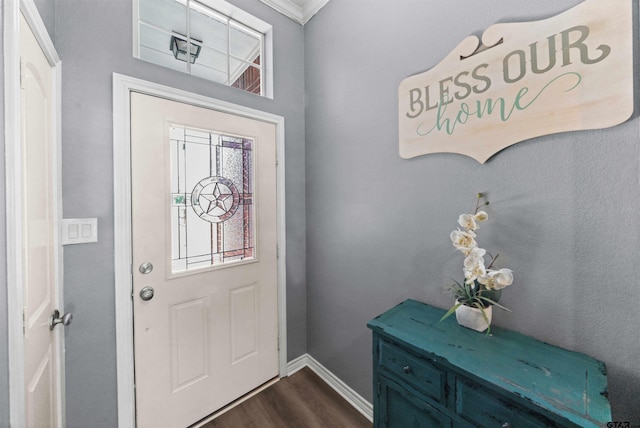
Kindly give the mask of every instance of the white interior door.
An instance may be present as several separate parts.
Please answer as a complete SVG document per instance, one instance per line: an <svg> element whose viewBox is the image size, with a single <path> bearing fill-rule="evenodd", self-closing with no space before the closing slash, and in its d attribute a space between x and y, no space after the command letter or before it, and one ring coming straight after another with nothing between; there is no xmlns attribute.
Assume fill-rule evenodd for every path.
<svg viewBox="0 0 640 428"><path fill-rule="evenodd" d="M131 93L131 133L133 296L137 426L142 427L187 427L278 375L277 230L275 124L268 123L142 94Z"/></svg>
<svg viewBox="0 0 640 428"><path fill-rule="evenodd" d="M54 90L53 73L48 61L25 19L21 15L20 28L21 75L21 103L22 201L23 283L24 303L23 314L25 394L25 419L27 427L60 427L62 422L61 398L62 328L50 329L50 317L58 304L58 245L56 228L58 224L57 197L58 173L54 133L53 98Z"/></svg>

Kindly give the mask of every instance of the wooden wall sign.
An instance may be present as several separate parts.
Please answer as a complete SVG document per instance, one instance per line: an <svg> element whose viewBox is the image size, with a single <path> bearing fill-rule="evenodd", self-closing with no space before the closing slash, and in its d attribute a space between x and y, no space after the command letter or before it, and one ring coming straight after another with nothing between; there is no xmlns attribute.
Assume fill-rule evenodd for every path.
<svg viewBox="0 0 640 428"><path fill-rule="evenodd" d="M626 121L633 112L633 64L632 0L587 0L558 16L539 21L496 24L487 29L480 40L476 35L467 37L433 69L404 79L399 86L399 146L401 158L410 158L424 154L447 152L467 155L482 163L504 148L531 138L560 132L611 127Z"/></svg>

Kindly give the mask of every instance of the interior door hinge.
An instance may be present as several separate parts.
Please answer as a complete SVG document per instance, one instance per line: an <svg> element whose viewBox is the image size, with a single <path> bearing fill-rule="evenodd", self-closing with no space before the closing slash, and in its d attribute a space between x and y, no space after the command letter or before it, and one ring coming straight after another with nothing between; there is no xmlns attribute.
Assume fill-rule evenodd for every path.
<svg viewBox="0 0 640 428"><path fill-rule="evenodd" d="M26 335L27 313L26 315L27 309L26 305L24 308L23 306L23 336Z"/></svg>
<svg viewBox="0 0 640 428"><path fill-rule="evenodd" d="M381 385L379 381L377 384L377 395L380 396L381 392Z"/></svg>
<svg viewBox="0 0 640 428"><path fill-rule="evenodd" d="M280 258L279 245L276 245L276 258L278 259Z"/></svg>
<svg viewBox="0 0 640 428"><path fill-rule="evenodd" d="M25 89L26 86L24 68L25 68L24 63L24 61L21 57L20 62L20 87L21 89Z"/></svg>
<svg viewBox="0 0 640 428"><path fill-rule="evenodd" d="M131 283L131 291L130 289L131 296L130 296L133 301L134 296L134 292L133 281ZM133 264L131 264L130 267L130 275L133 276Z"/></svg>

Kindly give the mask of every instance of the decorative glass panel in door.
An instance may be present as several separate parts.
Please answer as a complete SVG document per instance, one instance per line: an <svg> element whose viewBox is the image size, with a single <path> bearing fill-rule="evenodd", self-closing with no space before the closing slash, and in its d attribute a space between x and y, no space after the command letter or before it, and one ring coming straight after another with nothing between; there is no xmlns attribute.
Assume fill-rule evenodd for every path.
<svg viewBox="0 0 640 428"><path fill-rule="evenodd" d="M172 272L176 273L208 267L216 267L254 258L253 175L252 139L220 134L215 132L174 125L170 127L172 226Z"/></svg>

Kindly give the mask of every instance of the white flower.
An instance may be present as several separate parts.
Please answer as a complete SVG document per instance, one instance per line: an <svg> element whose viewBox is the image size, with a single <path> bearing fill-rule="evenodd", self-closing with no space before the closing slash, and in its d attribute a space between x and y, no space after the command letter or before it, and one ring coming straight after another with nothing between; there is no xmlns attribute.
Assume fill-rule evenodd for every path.
<svg viewBox="0 0 640 428"><path fill-rule="evenodd" d="M475 220L478 222L482 222L488 219L488 214L484 211L478 211L475 216Z"/></svg>
<svg viewBox="0 0 640 428"><path fill-rule="evenodd" d="M467 264L472 265L479 261L480 263L484 264L484 260L483 258L486 253L486 250L482 248L478 247L473 247L475 248L471 249L464 262L464 266L467 267Z"/></svg>
<svg viewBox="0 0 640 428"><path fill-rule="evenodd" d="M480 276L482 277L477 278L477 280L480 284L484 285L486 289L491 290L491 289L495 289L496 284L495 275L494 276L495 271L493 271L489 270L486 274L485 276Z"/></svg>
<svg viewBox="0 0 640 428"><path fill-rule="evenodd" d="M489 290L493 289L498 290L505 288L507 286L512 284L513 280L513 272L509 269L503 268L498 270L488 270L485 275L478 278L478 282L484 285Z"/></svg>
<svg viewBox="0 0 640 428"><path fill-rule="evenodd" d="M488 205L489 201L481 202L484 195L479 193L475 209L472 214L461 214L457 220L459 227L449 235L454 247L465 255L463 266L464 281L462 284L456 281L451 287L457 298L464 296L464 305L475 306L493 304L489 297L481 295L483 291L492 290L500 290L513 283L513 272L509 269L493 269L494 263L499 256L492 256L484 249L479 247L476 241L476 233L480 223L488 219L487 212L478 210L483 205ZM489 255L488 269L485 265L485 255ZM454 311L449 311L447 316ZM500 296L498 292L496 299Z"/></svg>
<svg viewBox="0 0 640 428"><path fill-rule="evenodd" d="M496 282L500 286L495 288L500 289L512 284L513 280L513 271L507 268L502 268L497 271L496 278Z"/></svg>
<svg viewBox="0 0 640 428"><path fill-rule="evenodd" d="M477 229L477 225L476 220L474 215L470 214L461 214L458 219L458 224L462 227L468 230L475 230Z"/></svg>
<svg viewBox="0 0 640 428"><path fill-rule="evenodd" d="M458 224L462 227L468 230L475 231L478 227L477 223L482 222L488 219L488 214L484 211L480 211L475 214L461 214L458 218Z"/></svg>
<svg viewBox="0 0 640 428"><path fill-rule="evenodd" d="M466 279L466 283L472 285L472 289L475 285L475 280L486 275L486 269L484 264L484 260L482 256L485 254L485 250L480 248L476 248L471 251L469 256L465 259L464 264L464 269L463 271Z"/></svg>
<svg viewBox="0 0 640 428"><path fill-rule="evenodd" d="M458 229L451 232L450 238L455 248L460 251L467 255L474 248L478 246L474 238L476 237L475 233L471 231L462 231Z"/></svg>

